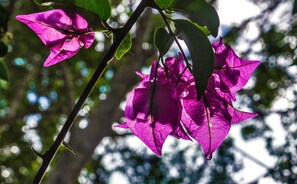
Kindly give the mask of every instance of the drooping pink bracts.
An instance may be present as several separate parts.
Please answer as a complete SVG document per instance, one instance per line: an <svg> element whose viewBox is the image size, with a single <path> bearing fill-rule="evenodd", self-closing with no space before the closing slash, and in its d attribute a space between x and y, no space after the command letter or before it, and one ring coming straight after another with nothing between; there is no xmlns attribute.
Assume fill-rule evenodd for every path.
<svg viewBox="0 0 297 184"><path fill-rule="evenodd" d="M258 115L254 113L242 112L236 109L231 105L229 100L224 98L214 91L210 92L206 91L202 98L198 102L196 92L191 93L186 97L182 99L182 103L184 108L182 114L181 120L186 129L191 137L195 139L202 147L207 158L211 158L211 154L220 146L226 137L231 127L231 124L235 124L256 116ZM195 87L193 86L193 90L191 91L195 91Z"/></svg>
<svg viewBox="0 0 297 184"><path fill-rule="evenodd" d="M239 58L230 46L224 46L222 37L219 42L216 42L212 45L215 50L215 68L212 76L216 79L216 87L220 89L222 92L231 94L232 100L236 100L235 93L244 87L247 82L254 71L260 63L259 61L247 60L243 60Z"/></svg>
<svg viewBox="0 0 297 184"><path fill-rule="evenodd" d="M155 61L151 70L152 71L150 76L143 76L143 81L134 89L130 93L127 98L125 111L126 123L120 126L128 128L148 146L155 154L160 155L162 154L161 150L166 138L171 134L178 138L190 139L188 137L182 128L180 123L182 106L175 86L171 82L167 80L161 68L158 72L159 75L158 80L154 81L155 71L157 64Z"/></svg>
<svg viewBox="0 0 297 184"><path fill-rule="evenodd" d="M88 26L87 21L83 17L76 13L59 9L25 15L20 15L16 16L16 19L22 22L31 28L38 36L41 40L50 50L50 54L43 65L46 67L50 66L67 59L73 56L78 52L81 47L89 48L92 44L94 40L94 34Z"/></svg>
<svg viewBox="0 0 297 184"><path fill-rule="evenodd" d="M242 60L238 57L230 46L225 46L222 39L212 45L215 51L215 68L212 75L209 80L207 89L201 99L198 101L195 85L194 78L189 70L186 67L181 53L178 58L166 58L164 67L158 66L157 62L153 63L150 75L137 74L141 76L142 80L138 86L130 92L127 99L125 111L126 123L117 126L123 128L128 128L150 148L156 155L162 155L162 147L167 137L170 135L187 140L194 139L200 144L207 158L211 158L212 153L220 146L226 137L232 125L257 116L256 113L243 112L234 108L231 101L236 99L235 93L239 90L244 87L253 72L260 63L259 61Z"/></svg>

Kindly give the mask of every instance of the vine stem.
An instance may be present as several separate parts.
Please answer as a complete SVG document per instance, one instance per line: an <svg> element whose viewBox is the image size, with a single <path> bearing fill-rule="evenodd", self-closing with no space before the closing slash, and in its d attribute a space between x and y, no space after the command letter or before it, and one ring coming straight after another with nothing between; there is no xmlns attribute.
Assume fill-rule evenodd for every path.
<svg viewBox="0 0 297 184"><path fill-rule="evenodd" d="M117 31L116 37L114 43L113 43L100 64L97 68L92 77L85 88L83 92L67 119L58 135L48 151L43 155L39 156L42 158L42 164L35 177L33 184L40 184L45 174L48 167L52 161L56 154L59 148L63 142L66 135L69 131L72 126L77 115L84 103L87 97L88 97L96 83L103 73L108 65L114 57L114 54L124 39L138 19L147 7L151 6L154 1L152 0L142 0L125 25Z"/></svg>

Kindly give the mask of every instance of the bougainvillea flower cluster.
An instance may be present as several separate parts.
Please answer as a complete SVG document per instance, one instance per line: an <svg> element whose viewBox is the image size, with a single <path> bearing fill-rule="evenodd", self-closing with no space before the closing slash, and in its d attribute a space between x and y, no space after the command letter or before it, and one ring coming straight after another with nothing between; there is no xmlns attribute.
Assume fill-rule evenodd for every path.
<svg viewBox="0 0 297 184"><path fill-rule="evenodd" d="M188 140L195 139L201 146L205 154L206 158L211 158L212 154L222 143L226 137L232 125L257 116L256 113L243 112L236 109L232 106L232 101L236 100L235 92L243 88L260 62L240 59L234 52L232 48L223 44L223 39L212 45L215 52L215 67L203 96L199 100L197 97L194 78L192 74L184 64L184 60L181 54L176 58L173 57L165 59L164 66L160 66L157 61L154 61L149 75L138 73L142 80L137 87L132 90L127 98L125 112L126 122L118 126L122 128L128 128L156 154L162 156L162 147L167 137L171 135L177 138Z"/></svg>
<svg viewBox="0 0 297 184"><path fill-rule="evenodd" d="M76 13L59 9L25 15L20 15L16 16L16 19L22 22L31 28L38 36L42 41L50 50L50 54L46 60L43 66L47 67L55 64L71 57L75 55L79 51L81 47L89 48L92 44L94 40L94 34L88 26L87 21L83 17Z"/></svg>

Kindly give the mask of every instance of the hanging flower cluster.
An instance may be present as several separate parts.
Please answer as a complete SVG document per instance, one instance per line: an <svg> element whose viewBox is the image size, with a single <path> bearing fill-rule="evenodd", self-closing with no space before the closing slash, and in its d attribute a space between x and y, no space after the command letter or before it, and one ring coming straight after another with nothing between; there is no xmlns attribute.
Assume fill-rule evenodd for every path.
<svg viewBox="0 0 297 184"><path fill-rule="evenodd" d="M215 51L215 68L208 82L208 85L201 99L198 100L193 76L184 63L183 56L180 54L178 58L167 58L162 68L157 61L153 62L150 75L146 75L137 73L142 79L139 85L131 91L127 98L125 111L126 123L117 126L123 128L128 128L152 150L156 154L162 156L162 147L167 137L171 135L177 138L188 140L195 139L202 147L205 154L206 158L210 159L213 153L222 143L230 130L231 124L235 124L256 116L256 113L243 112L236 109L232 106L232 101L236 100L236 92L244 87L253 72L260 63L259 61L243 60L238 57L230 46L225 46L222 39L212 45Z"/></svg>

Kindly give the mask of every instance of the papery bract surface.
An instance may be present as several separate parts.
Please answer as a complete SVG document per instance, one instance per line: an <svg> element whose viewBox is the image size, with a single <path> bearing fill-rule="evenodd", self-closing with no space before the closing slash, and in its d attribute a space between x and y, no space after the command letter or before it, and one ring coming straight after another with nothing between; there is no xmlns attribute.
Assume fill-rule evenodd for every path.
<svg viewBox="0 0 297 184"><path fill-rule="evenodd" d="M150 76L137 72L142 79L138 86L130 93L126 105L125 114L127 122L119 127L128 128L137 136L157 155L161 155L162 147L167 137L170 135L187 140L195 139L201 146L207 158L210 159L213 152L217 150L228 134L232 124L235 124L257 116L256 113L243 112L234 108L231 101L236 99L235 93L242 88L243 88L260 62L258 61L243 60L236 55L232 48L223 44L223 39L213 44L215 52L215 68L208 81L207 88L199 101L195 85L195 80L191 72L184 63L183 56L165 58L164 67L158 66L157 62L153 62Z"/></svg>
<svg viewBox="0 0 297 184"><path fill-rule="evenodd" d="M38 36L46 46L50 49L50 53L49 57L45 60L44 66L47 67L55 64L71 57L77 53L81 47L89 48L94 40L94 33L90 32L91 28L88 28L88 23L83 17L76 13L59 9L25 15L20 15L16 16L16 19L22 22L31 28Z"/></svg>
<svg viewBox="0 0 297 184"><path fill-rule="evenodd" d="M233 100L237 100L236 99L235 93L244 87L254 71L260 63L259 61L249 60L244 60L238 57L231 47L223 45L223 39L221 38L219 42L212 43L212 45L215 50L215 68L213 74L212 74L215 79L216 87L220 89L220 91L230 94Z"/></svg>
<svg viewBox="0 0 297 184"><path fill-rule="evenodd" d="M151 94L152 90L154 84L150 82L146 82L147 87L143 88L137 88L132 91L129 95L126 106L125 111L126 120L126 124L134 134L142 140L155 154L160 155L162 154L162 147L166 139L178 126L180 118L181 105L177 97L176 91L172 85L168 83L160 84L157 83L156 88L154 94L154 98L151 98Z"/></svg>
<svg viewBox="0 0 297 184"><path fill-rule="evenodd" d="M137 87L130 92L127 98L125 111L126 123L119 127L128 128L152 150L156 155L162 155L162 148L167 136L172 135L178 138L189 139L189 138L182 128L180 123L181 113L181 103L178 97L178 93L173 84L166 80L162 68L157 68L158 66L157 62L154 62L152 66L150 75L139 74L143 79ZM157 80L154 79L158 76Z"/></svg>
<svg viewBox="0 0 297 184"><path fill-rule="evenodd" d="M206 92L198 102L194 87L192 87L191 93L181 101L183 105L182 122L184 125L190 136L194 138L202 147L207 158L220 146L225 139L230 129L231 124L235 124L256 116L258 114L252 113L242 112L237 110L230 105L227 100L223 98L218 94L214 92Z"/></svg>

